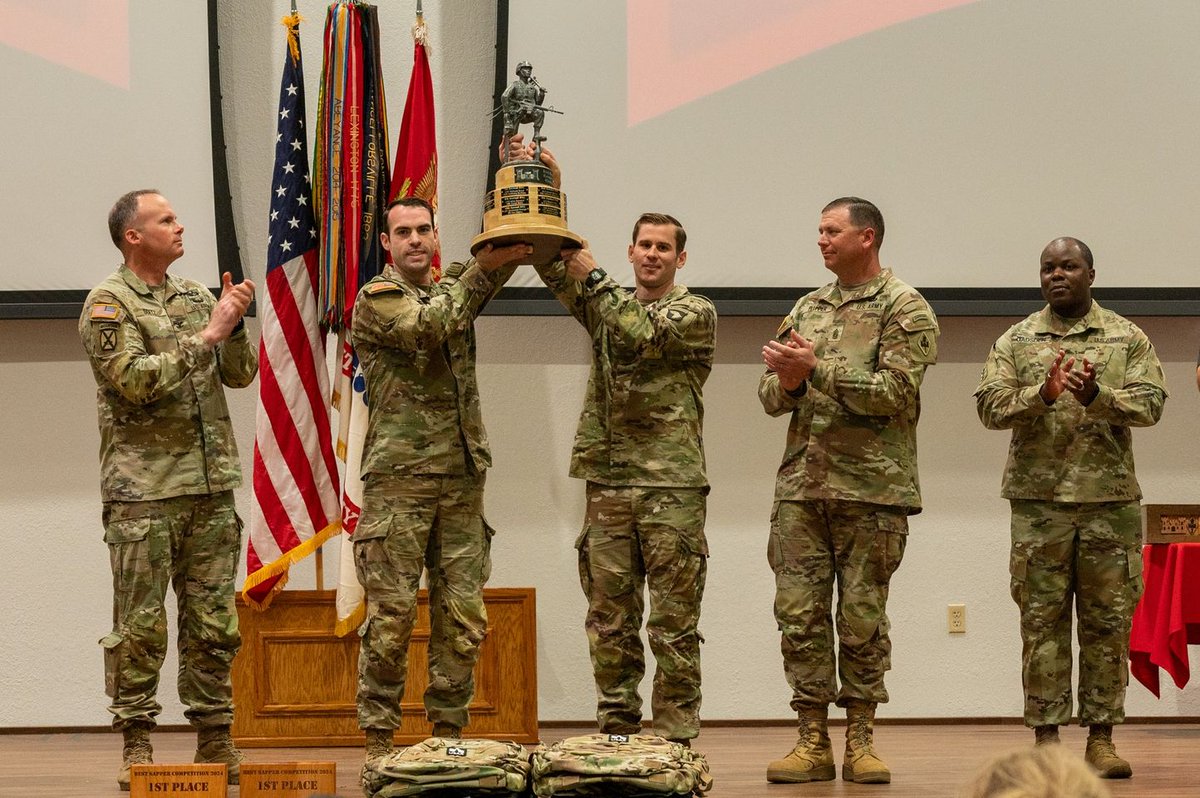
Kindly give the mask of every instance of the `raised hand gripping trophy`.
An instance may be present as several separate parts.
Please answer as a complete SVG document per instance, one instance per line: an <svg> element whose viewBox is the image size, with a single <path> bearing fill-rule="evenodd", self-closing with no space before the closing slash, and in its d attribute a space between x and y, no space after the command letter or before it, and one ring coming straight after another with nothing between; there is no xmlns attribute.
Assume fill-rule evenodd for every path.
<svg viewBox="0 0 1200 798"><path fill-rule="evenodd" d="M495 175L495 188L485 196L483 222L484 231L473 239L470 250L474 253L488 243L500 247L516 243L524 243L533 246L532 263L543 263L556 259L563 247L582 247L582 238L567 229L566 195L554 185L552 170L540 161L541 147L546 138L541 132L546 112L563 113L542 104L547 92L532 75L532 64L523 61L516 68L517 79L503 92L497 113L503 114L504 133L501 148L502 165ZM534 150L532 159L510 160L509 143L521 124L534 124L533 138Z"/></svg>

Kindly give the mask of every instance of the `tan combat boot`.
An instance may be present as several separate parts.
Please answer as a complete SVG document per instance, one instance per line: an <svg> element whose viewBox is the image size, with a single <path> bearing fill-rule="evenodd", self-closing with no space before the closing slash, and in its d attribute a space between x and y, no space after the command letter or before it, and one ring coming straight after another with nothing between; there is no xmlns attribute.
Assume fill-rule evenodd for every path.
<svg viewBox="0 0 1200 798"><path fill-rule="evenodd" d="M828 706L803 707L799 712L799 739L791 752L782 759L769 762L767 770L767 781L775 783L800 783L831 780L835 778L836 772L827 725Z"/></svg>
<svg viewBox="0 0 1200 798"><path fill-rule="evenodd" d="M365 794L369 794L368 787L371 766L391 754L394 749L393 739L394 729L367 728L365 732L366 736L365 749L365 760L360 772L360 781L364 789Z"/></svg>
<svg viewBox="0 0 1200 798"><path fill-rule="evenodd" d="M381 759L389 755L394 750L393 741L394 730L390 729L367 728L366 733L365 756L367 763Z"/></svg>
<svg viewBox="0 0 1200 798"><path fill-rule="evenodd" d="M1085 757L1086 762L1092 766L1100 777L1106 779L1119 779L1128 778L1133 774L1129 763L1117 755L1112 739L1112 726L1108 724L1094 724L1089 727L1089 733L1086 744Z"/></svg>
<svg viewBox="0 0 1200 798"><path fill-rule="evenodd" d="M240 765L245 758L241 751L236 747L230 733L230 726L215 726L198 728L197 747L194 763L222 763L228 766L228 784L235 785L239 784L240 772Z"/></svg>
<svg viewBox="0 0 1200 798"><path fill-rule="evenodd" d="M846 748L843 762L842 775L843 780L859 783L870 784L890 783L891 774L885 763L878 757L873 748L873 724L876 704L855 700L847 704L847 725Z"/></svg>
<svg viewBox="0 0 1200 798"><path fill-rule="evenodd" d="M449 739L461 739L462 733L462 727L447 722L439 721L434 723L431 736L435 737Z"/></svg>
<svg viewBox="0 0 1200 798"><path fill-rule="evenodd" d="M152 747L150 741L150 726L145 724L132 724L122 729L124 743L123 750L123 759L118 778L119 788L123 791L130 791L131 769L132 764L152 764Z"/></svg>
<svg viewBox="0 0 1200 798"><path fill-rule="evenodd" d="M1060 744L1059 730L1057 725L1042 725L1034 728L1035 734L1035 746L1039 747L1045 745Z"/></svg>

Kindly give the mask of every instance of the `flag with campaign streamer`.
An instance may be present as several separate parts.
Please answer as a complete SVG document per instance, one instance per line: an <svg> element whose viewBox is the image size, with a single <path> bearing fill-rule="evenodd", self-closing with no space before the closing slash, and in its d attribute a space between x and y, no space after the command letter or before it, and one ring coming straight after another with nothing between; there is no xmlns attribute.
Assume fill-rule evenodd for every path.
<svg viewBox="0 0 1200 798"><path fill-rule="evenodd" d="M345 463L342 503L342 559L338 584L336 633L344 635L356 628L364 617L363 594L353 574L351 537L362 504L362 483L359 476L367 419L363 377L346 334L352 319L354 301L360 288L382 270L385 254L381 243L389 177L385 96L382 80L377 9L365 3L337 2L329 6L326 23L315 164L315 206L321 221L320 261L322 318L328 328L339 332L338 345L342 363L335 382L333 404L339 415L336 453ZM344 591L346 560L355 594ZM343 613L343 604L353 605Z"/></svg>
<svg viewBox="0 0 1200 798"><path fill-rule="evenodd" d="M398 197L415 196L425 200L437 211L437 162L433 92L427 53L427 31L418 2L417 19L413 26L414 48L414 64L400 130L388 201ZM364 592L357 579L350 539L361 505L363 486L356 467L353 472L347 471L343 503L343 543L336 602L337 618L335 634L344 635L358 627L365 616ZM365 378L351 348L346 344L342 361L342 390L351 392L353 407L350 424L344 438L339 438L339 450L345 445L348 463L361 463L362 447L366 431L366 411ZM433 263L435 279L440 275L440 256L436 252Z"/></svg>
<svg viewBox="0 0 1200 798"><path fill-rule="evenodd" d="M313 216L309 177L304 85L299 38L299 14L284 17L287 39L279 101L265 281L259 298L262 326L259 353L259 388L253 468L254 501L251 512L244 597L249 605L263 609L286 583L290 565L311 554L340 530L337 462L334 457L329 410L326 401L329 390L324 333L317 310L317 229Z"/></svg>
<svg viewBox="0 0 1200 798"><path fill-rule="evenodd" d="M377 7L345 0L331 4L327 13L314 164L314 202L319 224L320 298L321 313L328 328L337 332L348 328L357 291L382 270L384 252L378 235L382 230L382 212L387 202L388 168L386 109L380 61Z"/></svg>

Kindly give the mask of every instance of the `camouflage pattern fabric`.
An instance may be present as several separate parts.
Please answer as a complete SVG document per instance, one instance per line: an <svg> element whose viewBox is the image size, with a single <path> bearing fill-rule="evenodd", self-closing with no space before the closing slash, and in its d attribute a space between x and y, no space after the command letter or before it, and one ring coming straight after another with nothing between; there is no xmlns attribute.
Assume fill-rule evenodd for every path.
<svg viewBox="0 0 1200 798"><path fill-rule="evenodd" d="M154 290L123 265L88 294L77 326L97 383L102 497L105 501L142 501L221 492L241 486L241 474L237 450L222 385L236 388L248 386L257 372L257 357L245 331L239 331L210 351L199 335L208 322L216 301L210 290L198 282L167 275L163 288Z"/></svg>
<svg viewBox="0 0 1200 798"><path fill-rule="evenodd" d="M703 415L702 388L711 370L717 317L712 302L678 285L661 298L644 305L608 275L591 289L567 276L562 261L538 267L538 272L560 301L587 330L592 340L592 367L572 453L570 476L612 485L707 487L702 431Z"/></svg>
<svg viewBox="0 0 1200 798"><path fill-rule="evenodd" d="M1012 506L1012 594L1021 611L1022 654L1026 725L1064 725L1071 717L1071 603L1078 615L1080 652L1079 708L1084 725L1122 723L1131 616L1142 591L1140 489L1135 475L1130 427L1152 425L1160 418L1166 394L1162 368L1148 339L1134 324L1093 302L1086 317L1073 320L1060 317L1048 306L1010 328L993 346L975 394L979 416L988 429L1013 429L1002 492ZM1086 408L1068 392L1048 406L1038 393L1060 348L1080 363L1085 356L1095 367L1099 392Z"/></svg>
<svg viewBox="0 0 1200 798"><path fill-rule="evenodd" d="M1149 426L1159 421L1166 396L1164 375L1153 347L1143 332L1129 321L1093 302L1087 316L1073 321L1056 316L1048 306L1008 329L992 347L975 394L979 416L987 429L1013 429L1002 489L1004 498L1070 502L1118 502L1141 499L1141 491L1135 476L1130 427ZM1081 367L1084 356L1095 365L1099 394L1086 408L1067 393L1048 406L1038 393L1060 348Z"/></svg>
<svg viewBox="0 0 1200 798"><path fill-rule="evenodd" d="M642 702L637 690L645 670L645 657L639 631L642 623L645 585L649 585L650 612L646 625L650 648L657 662L652 699L655 730L673 739L691 739L698 734L701 696L699 615L705 580L708 549L704 532L707 486L703 445L703 386L711 371L717 318L713 303L677 284L661 298L644 304L607 275L590 288L568 277L564 263L559 261L537 267L542 279L591 336L592 367L572 453L570 476L588 480L586 518L578 541L581 583L590 607L585 621L598 695L597 716L601 731L631 733L640 729Z"/></svg>
<svg viewBox="0 0 1200 798"><path fill-rule="evenodd" d="M939 331L934 313L920 294L885 269L862 286L844 288L833 282L801 298L776 332L780 341L788 341L792 329L812 342L819 363L796 396L785 391L771 370L760 379L759 397L766 413L775 416L791 413L784 456L777 477L767 558L776 576L775 612L794 708L860 699L877 703L888 700L882 677L890 667L890 643L886 604L890 579L902 559L907 533L906 516L921 511L915 429L920 415L919 389L926 369L936 362ZM839 599L836 623L841 689L834 678L832 599L835 580Z"/></svg>
<svg viewBox="0 0 1200 798"><path fill-rule="evenodd" d="M1022 671L1025 699L1024 719L1027 727L1068 724L1072 715L1072 604L1077 609L1080 669L1078 692L1080 724L1117 724L1124 721L1124 698L1128 677L1128 651L1132 615L1142 593L1141 514L1138 502L1102 503L1076 503L1012 500L1012 550L1010 566L1012 595L1021 611Z"/></svg>
<svg viewBox="0 0 1200 798"><path fill-rule="evenodd" d="M883 678L891 663L890 623L885 611L890 579L902 560L907 540L907 517L902 510L872 504L834 501L816 502L778 501L773 508L767 558L776 576L775 616L779 627L786 678L793 692L791 706L796 712L807 706L847 705L851 699L883 704L889 700ZM834 632L829 623L835 616L838 641L837 666L841 687L835 677ZM837 610L833 617L832 597L836 580Z"/></svg>
<svg viewBox="0 0 1200 798"><path fill-rule="evenodd" d="M364 286L357 297L350 336L367 378L367 399L370 409L362 466L362 474L462 474L470 470L481 472L492 464L482 419L475 368L476 343L473 320L516 269L511 265L489 276L473 260L467 264L453 263L444 270L442 280L428 287L411 284L391 265Z"/></svg>
<svg viewBox="0 0 1200 798"><path fill-rule="evenodd" d="M708 548L704 533L706 501L704 489L615 488L588 482L584 528L578 540L580 581L589 604L585 623L598 696L597 720L602 731L628 734L640 731L642 700L637 692L646 667L639 629L643 618L645 585L649 585L650 611L646 624L648 643L657 662L652 697L654 731L673 740L696 738L700 729L701 686L699 617L706 576Z"/></svg>
<svg viewBox="0 0 1200 798"><path fill-rule="evenodd" d="M368 798L395 798L412 795L526 795L530 771L529 752L522 746L513 742L476 739L451 740L434 737L385 757L367 763L363 770L364 789Z"/></svg>
<svg viewBox="0 0 1200 798"><path fill-rule="evenodd" d="M484 476L387 476L372 474L365 483L363 512L353 538L356 572L367 598L367 618L361 633L358 684L358 719L361 728L393 729L399 727L407 670L408 650L417 610L417 593L423 568L427 570L430 602L429 682L424 698L428 720L463 727L469 723L467 707L474 693L474 668L488 625L482 590L490 574L490 540L493 533L482 516Z"/></svg>
<svg viewBox="0 0 1200 798"><path fill-rule="evenodd" d="M230 669L241 642L234 599L241 526L230 490L216 494L134 502L108 502L104 508L105 540L109 548L114 587L113 630L99 641L104 650L106 692L112 699L113 728L120 730L132 724L152 724L162 708L155 697L167 645L167 623L164 601L168 584L175 590L178 606L179 695L189 721L196 727L228 727L234 719Z"/></svg>
<svg viewBox="0 0 1200 798"><path fill-rule="evenodd" d="M867 502L904 508L911 514L919 512L921 504L917 468L916 427L920 412L919 388L926 368L936 362L939 329L933 312L921 295L886 269L861 287L841 288L834 282L801 298L780 326L777 337L785 342L791 329L813 342L819 364L799 397L792 397L780 387L777 376L769 371L760 379L759 398L768 415L791 415L784 457L776 481L775 500L808 500L829 499Z"/></svg>
<svg viewBox="0 0 1200 798"><path fill-rule="evenodd" d="M705 756L682 745L652 735L621 735L593 734L565 739L549 745L539 746L532 755L533 792L537 796L594 796L598 798L619 798L624 796L701 795L711 790L713 783Z"/></svg>

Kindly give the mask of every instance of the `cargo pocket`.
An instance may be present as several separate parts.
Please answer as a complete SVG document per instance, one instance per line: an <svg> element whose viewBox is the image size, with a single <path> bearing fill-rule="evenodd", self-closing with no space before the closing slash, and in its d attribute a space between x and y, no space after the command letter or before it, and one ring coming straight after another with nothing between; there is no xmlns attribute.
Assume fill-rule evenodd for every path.
<svg viewBox="0 0 1200 798"><path fill-rule="evenodd" d="M589 528L587 522L585 521L582 529L576 538L574 546L577 550L579 580L585 596L591 596L591 580L589 560L588 534Z"/></svg>
<svg viewBox="0 0 1200 798"><path fill-rule="evenodd" d="M490 579L492 568L492 559L491 555L492 543L496 531L486 520L481 513L480 518L484 534L482 564L481 585L485 585Z"/></svg>
<svg viewBox="0 0 1200 798"><path fill-rule="evenodd" d="M1144 592L1143 571L1143 553L1140 545L1127 550L1127 577L1131 600L1130 607L1134 608Z"/></svg>
<svg viewBox="0 0 1200 798"><path fill-rule="evenodd" d="M118 604L125 608L131 596L138 594L141 588L153 580L149 578L157 569L169 566L169 543L164 533L151 538L151 532L157 519L150 517L110 520L105 526L104 542L108 545Z"/></svg>
<svg viewBox="0 0 1200 798"><path fill-rule="evenodd" d="M359 582L367 592L375 581L372 577L382 569L388 571L392 570L384 542L390 532L393 518L393 514L384 514L379 516L361 517L352 537L353 555L356 573Z"/></svg>
<svg viewBox="0 0 1200 798"><path fill-rule="evenodd" d="M125 650L124 641L124 636L117 632L111 632L98 641L103 650L103 655L105 694L111 698L116 698L120 685L120 677L123 655Z"/></svg>
<svg viewBox="0 0 1200 798"><path fill-rule="evenodd" d="M1025 606L1027 595L1027 577L1028 561L1026 552L1014 549L1011 553L1010 560L1010 594L1016 604L1021 608Z"/></svg>
<svg viewBox="0 0 1200 798"><path fill-rule="evenodd" d="M875 557L878 583L886 587L901 563L906 546L908 534L907 516L899 513L877 512L876 516L878 532Z"/></svg>

